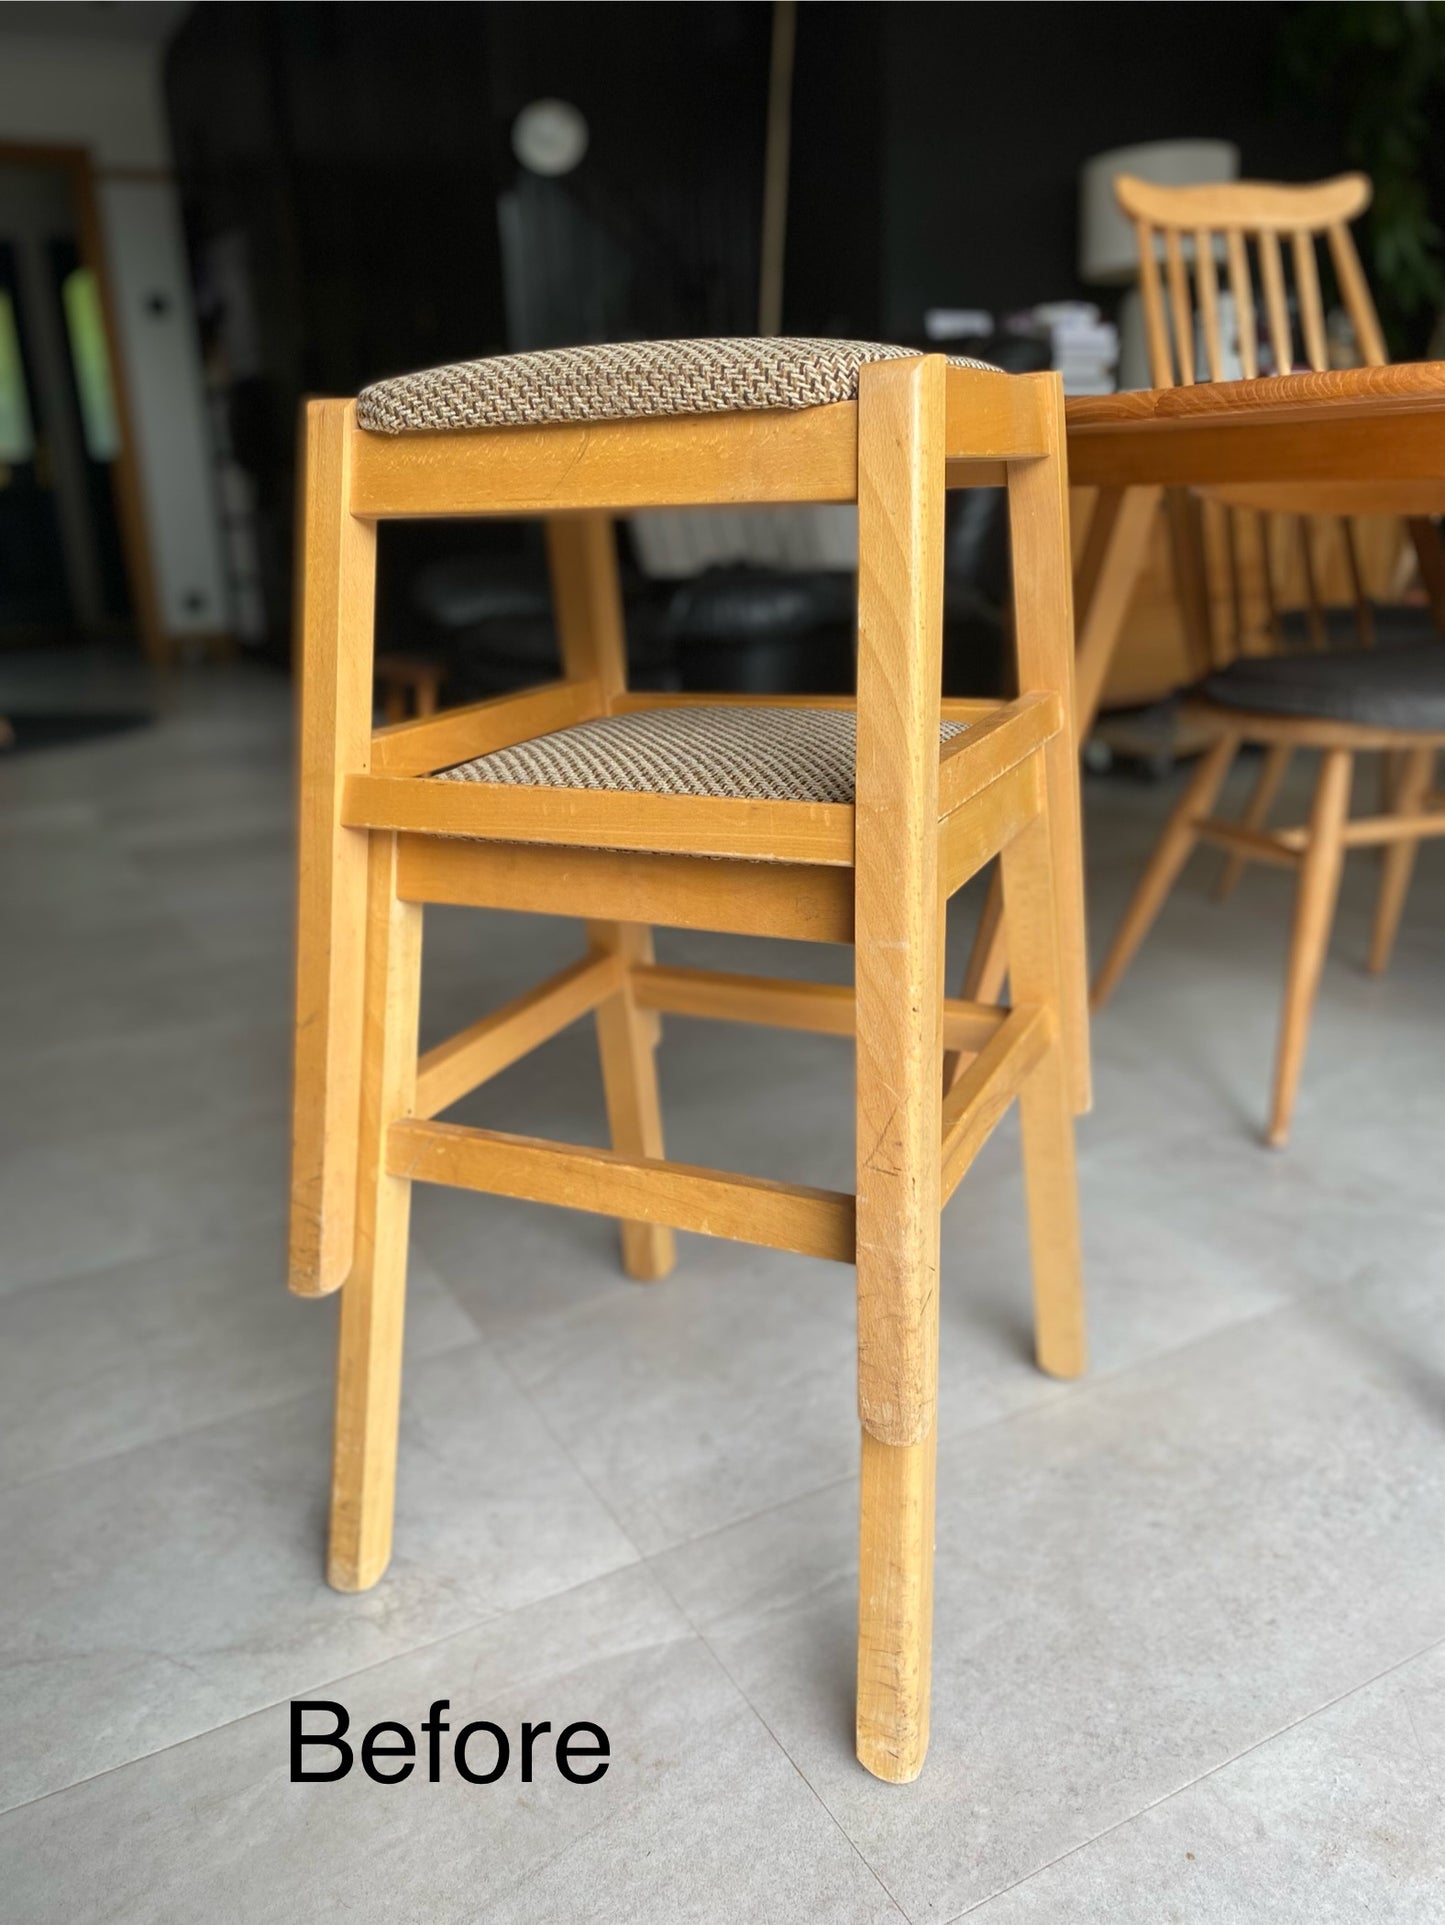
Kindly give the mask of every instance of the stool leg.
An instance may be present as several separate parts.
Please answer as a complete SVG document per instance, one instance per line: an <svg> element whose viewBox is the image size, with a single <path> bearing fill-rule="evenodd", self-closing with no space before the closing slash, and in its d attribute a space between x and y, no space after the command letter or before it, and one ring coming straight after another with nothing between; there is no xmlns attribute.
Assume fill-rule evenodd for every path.
<svg viewBox="0 0 1445 1925"><path fill-rule="evenodd" d="M1000 1001L1008 972L1007 935L1004 918L1000 870L996 867L991 875L960 992L963 1000L994 1004ZM949 1051L944 1057L944 1092L951 1090L966 1069L969 1059L962 1051Z"/></svg>
<svg viewBox="0 0 1445 1925"><path fill-rule="evenodd" d="M932 1606L933 1477L936 1435L944 947L937 833L945 398L942 362L932 359L865 367L859 396L859 638L855 869L858 1343L862 1450L857 1727L858 1759L877 1777L901 1783L919 1775L927 1745Z"/></svg>
<svg viewBox="0 0 1445 1925"><path fill-rule="evenodd" d="M370 1588L385 1571L391 1551L411 1181L386 1172L386 1141L391 1122L412 1112L414 1106L421 960L421 907L396 899L396 837L377 833L371 837L368 884L356 1260L341 1295L328 1580L335 1589L351 1592Z"/></svg>
<svg viewBox="0 0 1445 1925"><path fill-rule="evenodd" d="M907 1783L918 1776L928 1749L933 1599L935 1476L937 1437L934 1425L924 1440L907 1446L882 1443L865 1429L862 1434L859 1623L857 1701L857 1753L869 1772L888 1782Z"/></svg>
<svg viewBox="0 0 1445 1925"><path fill-rule="evenodd" d="M663 1157L664 1148L654 1049L658 1032L651 1013L637 1008L629 978L620 991L597 1008L596 1023L612 1149L631 1156ZM668 1275L675 1263L674 1231L655 1223L622 1221L620 1230L625 1273L639 1281L657 1281ZM589 923L587 932L593 950L620 955L628 967L652 961L652 935L647 926L610 923Z"/></svg>
<svg viewBox="0 0 1445 1925"><path fill-rule="evenodd" d="M1057 898L1054 867L1058 858L1047 813L1040 813L1002 852L1001 863L1016 1001L1045 1005L1056 1013L1056 1038L1020 1090L1020 1119L1033 1271L1036 1358L1040 1369L1055 1377L1076 1378L1085 1368L1085 1334L1072 1098L1060 1019L1063 997L1059 938L1054 909Z"/></svg>

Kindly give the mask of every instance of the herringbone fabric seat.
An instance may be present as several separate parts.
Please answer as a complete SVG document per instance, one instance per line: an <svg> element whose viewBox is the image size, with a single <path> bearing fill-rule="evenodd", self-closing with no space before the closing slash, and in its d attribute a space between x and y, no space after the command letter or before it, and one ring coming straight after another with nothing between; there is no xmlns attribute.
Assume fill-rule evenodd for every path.
<svg viewBox="0 0 1445 1925"><path fill-rule="evenodd" d="M357 425L371 432L398 434L766 410L794 410L857 399L859 370L867 363L912 358L917 350L879 343L787 338L746 338L653 341L555 349L461 362L374 383L357 398ZM985 362L951 356L950 365L992 371Z"/></svg>
<svg viewBox="0 0 1445 1925"><path fill-rule="evenodd" d="M852 804L855 789L856 717L850 710L700 704L696 707L667 707L585 722L473 759L445 771L440 779L468 783L541 786L601 791ZM966 723L942 721L939 740L946 741L963 732Z"/></svg>

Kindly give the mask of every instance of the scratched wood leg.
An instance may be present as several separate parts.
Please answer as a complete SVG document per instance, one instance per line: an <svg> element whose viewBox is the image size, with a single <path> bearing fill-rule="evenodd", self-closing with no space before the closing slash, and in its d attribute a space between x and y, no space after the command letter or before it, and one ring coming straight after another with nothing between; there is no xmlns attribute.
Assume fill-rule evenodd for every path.
<svg viewBox="0 0 1445 1925"><path fill-rule="evenodd" d="M411 1182L385 1169L386 1137L392 1121L412 1113L415 1093L421 950L421 907L396 900L396 837L373 834L369 861L356 1258L341 1299L328 1578L336 1590L366 1590L384 1574L391 1552Z"/></svg>
<svg viewBox="0 0 1445 1925"><path fill-rule="evenodd" d="M1059 1018L1063 1000L1057 923L1054 909L1056 852L1047 815L1040 814L1002 851L1001 864L1011 942L1014 995L1016 1002L1040 1004L1055 1011L1056 1037L1020 1091L1020 1123L1032 1253L1036 1359L1041 1370L1060 1378L1080 1376L1086 1367L1085 1324L1072 1102Z"/></svg>
<svg viewBox="0 0 1445 1925"><path fill-rule="evenodd" d="M1105 1005L1153 923L1196 842L1196 822L1208 814L1237 751L1240 738L1225 733L1201 759L1156 846L1097 977L1092 995L1095 1012Z"/></svg>
<svg viewBox="0 0 1445 1925"><path fill-rule="evenodd" d="M861 1541L857 1700L857 1748L859 1759L873 1775L892 1783L906 1783L919 1776L927 1751L929 1735L933 1592L936 1426L920 1443L889 1445L863 1430L861 1474Z"/></svg>
<svg viewBox="0 0 1445 1925"><path fill-rule="evenodd" d="M1402 840L1384 846L1368 966L1371 973L1382 974L1388 968L1410 884L1419 845L1418 840ZM1398 814L1409 815L1422 811L1432 786L1435 755L1433 748L1418 748L1404 752L1403 766L1392 794L1392 807Z"/></svg>
<svg viewBox="0 0 1445 1925"><path fill-rule="evenodd" d="M1267 748L1241 825L1252 831L1263 831L1291 759L1293 747L1286 743L1276 743ZM1216 900L1224 901L1231 895L1243 873L1247 858L1241 853L1231 852L1225 858L1214 892Z"/></svg>
<svg viewBox="0 0 1445 1925"><path fill-rule="evenodd" d="M637 1007L629 978L622 989L597 1008L596 1022L612 1148L627 1155L664 1156L663 1137L655 1055L656 1027L654 1013ZM620 1226L623 1263L626 1274L639 1281L657 1281L669 1274L675 1263L675 1238L672 1229L653 1223L623 1221ZM593 950L622 955L629 968L653 961L652 933L645 926L594 922L586 926Z"/></svg>
<svg viewBox="0 0 1445 1925"><path fill-rule="evenodd" d="M341 778L370 767L375 528L349 514L352 403L329 401L308 404L305 422L304 554L298 608L301 637L296 1010L288 1283L296 1294L319 1295L340 1287L351 1268L355 1233L361 1016L367 880L367 834L339 825Z"/></svg>
<svg viewBox="0 0 1445 1925"><path fill-rule="evenodd" d="M933 359L870 365L862 371L859 405L859 635L855 887L857 1074L857 1260L860 1417L864 1428L861 1498L857 1742L860 1761L879 1778L904 1782L920 1772L927 1743L932 1571L932 1489L937 1390L943 965L943 929L937 833L945 403L943 364Z"/></svg>
<svg viewBox="0 0 1445 1925"><path fill-rule="evenodd" d="M1307 1043L1309 1027L1326 954L1343 866L1343 832L1349 809L1353 764L1352 752L1335 748L1324 753L1312 808L1308 840L1301 862L1267 1141L1278 1148L1287 1142Z"/></svg>

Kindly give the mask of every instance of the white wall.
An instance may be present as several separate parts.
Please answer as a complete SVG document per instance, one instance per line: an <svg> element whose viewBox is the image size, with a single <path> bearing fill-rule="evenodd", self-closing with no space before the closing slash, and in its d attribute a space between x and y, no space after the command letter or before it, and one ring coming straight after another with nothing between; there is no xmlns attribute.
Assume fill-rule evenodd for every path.
<svg viewBox="0 0 1445 1925"><path fill-rule="evenodd" d="M96 166L104 243L116 302L120 353L136 418L137 451L163 626L174 637L227 626L226 590L195 324L174 188L165 175L170 159L160 80L160 44L6 32L5 9L0 6L0 141L84 145Z"/></svg>

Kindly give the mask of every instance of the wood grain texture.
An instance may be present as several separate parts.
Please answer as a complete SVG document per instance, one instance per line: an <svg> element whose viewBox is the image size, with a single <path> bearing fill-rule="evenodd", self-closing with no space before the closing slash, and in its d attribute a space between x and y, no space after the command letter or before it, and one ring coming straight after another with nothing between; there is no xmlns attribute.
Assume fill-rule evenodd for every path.
<svg viewBox="0 0 1445 1925"><path fill-rule="evenodd" d="M932 1639L937 1427L916 1444L891 1445L863 1430L860 1481L860 1572L856 1722L857 1756L868 1771L888 1783L907 1783L917 1778L923 1767L930 1735L930 1682Z"/></svg>
<svg viewBox="0 0 1445 1925"><path fill-rule="evenodd" d="M1062 384L1056 375L1031 377L1051 399L1042 408L1051 438L1051 455L1045 462L1011 464L1008 488L1018 681L1021 692L1053 693L1062 705L1061 727L1042 748L1047 811L1055 860L1050 871L1056 893L1054 915L1061 969L1059 1023L1075 1109L1083 1114L1091 1105L1086 925L1084 912L1079 757L1074 691L1074 634L1068 510L1068 473L1064 450Z"/></svg>
<svg viewBox="0 0 1445 1925"><path fill-rule="evenodd" d="M932 1429L936 1401L939 1220L938 1160L943 987L940 875L938 723L941 679L944 383L941 357L864 368L859 399L859 625L856 826L857 1167L860 1415L867 1430L889 1443L916 1443Z"/></svg>
<svg viewBox="0 0 1445 1925"><path fill-rule="evenodd" d="M1017 1004L1010 1010L993 1036L987 1041L948 1092L943 1105L941 1158L943 1199L946 1203L1047 1049L1058 1040L1054 1012L1045 1006Z"/></svg>
<svg viewBox="0 0 1445 1925"><path fill-rule="evenodd" d="M941 821L965 805L987 787L1038 750L1064 727L1063 703L1059 691L1040 690L1023 695L945 745L940 758L939 809Z"/></svg>
<svg viewBox="0 0 1445 1925"><path fill-rule="evenodd" d="M846 1037L856 1034L855 993L849 985L823 984L712 971L651 965L634 971L634 989L640 1004L649 1009L707 1019L732 1021ZM943 1034L949 1049L973 1053L983 1046L1004 1021L1002 1011L967 1002L950 1000L944 1003Z"/></svg>
<svg viewBox="0 0 1445 1925"><path fill-rule="evenodd" d="M853 859L853 808L847 804L779 801L589 790L560 787L433 781L408 777L367 775L349 777L344 786L343 820L353 827L442 836L740 858L756 862L795 862L850 867Z"/></svg>
<svg viewBox="0 0 1445 1925"><path fill-rule="evenodd" d="M404 435L358 434L351 499L353 511L360 515L409 518L619 512L659 506L853 500L856 490L855 403L843 402L807 409Z"/></svg>
<svg viewBox="0 0 1445 1925"><path fill-rule="evenodd" d="M596 680L584 679L563 681L450 709L429 717L397 724L376 731L372 739L371 767L374 774L389 776L421 776L595 718L603 712L601 690Z"/></svg>
<svg viewBox="0 0 1445 1925"><path fill-rule="evenodd" d="M431 1118L520 1059L617 992L623 976L620 962L613 956L589 956L525 992L428 1051L419 1060L413 1113L422 1118Z"/></svg>
<svg viewBox="0 0 1445 1925"><path fill-rule="evenodd" d="M389 1136L388 1168L397 1176L616 1216L621 1209L632 1219L844 1262L853 1261L853 1199L838 1192L699 1168L678 1163L437 1122L409 1121L395 1125Z"/></svg>
<svg viewBox="0 0 1445 1925"><path fill-rule="evenodd" d="M395 838L373 837L369 862L360 1131L360 1189L355 1262L343 1288L340 1311L328 1580L338 1591L360 1591L374 1585L386 1568L391 1552L410 1195L410 1184L385 1168L385 1147L392 1124L409 1115L414 1102L420 986L422 910L397 899Z"/></svg>
<svg viewBox="0 0 1445 1925"><path fill-rule="evenodd" d="M569 914L591 919L605 918L623 908L642 922L664 926L835 943L852 942L854 917L853 877L848 870L561 847L515 845L408 836L402 838L401 891L407 900L552 914L565 902Z"/></svg>
<svg viewBox="0 0 1445 1925"><path fill-rule="evenodd" d="M1044 807L1046 786L1042 758L1035 755L1005 772L964 807L956 810L942 822L940 858L941 887L945 901L985 866L1017 832Z"/></svg>
<svg viewBox="0 0 1445 1925"><path fill-rule="evenodd" d="M323 1294L340 1286L351 1267L355 1227L367 874L367 836L341 825L341 787L350 773L366 770L370 753L375 530L347 512L350 451L354 444L350 403L312 402L306 411L305 528L299 738L297 961L289 1253L289 1285L299 1295Z"/></svg>
<svg viewBox="0 0 1445 1925"><path fill-rule="evenodd" d="M1445 408L1445 362L1417 362L1324 371L1303 371L1241 380L1071 398L1066 405L1066 419L1071 440L1101 428L1228 418L1231 423L1260 420L1276 415L1296 422L1354 417L1377 418L1391 412L1406 414Z"/></svg>

